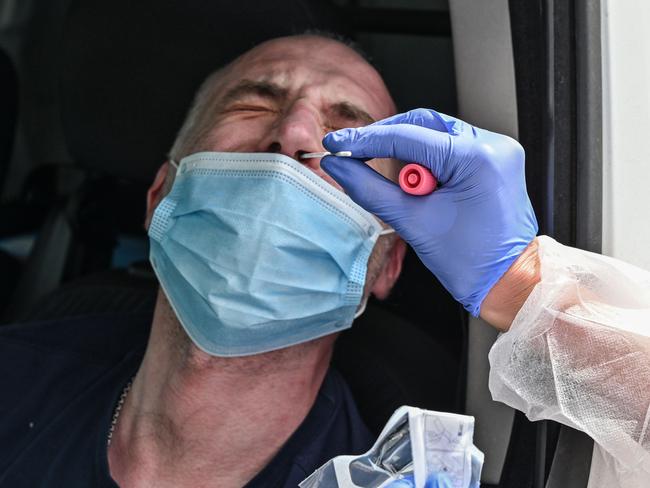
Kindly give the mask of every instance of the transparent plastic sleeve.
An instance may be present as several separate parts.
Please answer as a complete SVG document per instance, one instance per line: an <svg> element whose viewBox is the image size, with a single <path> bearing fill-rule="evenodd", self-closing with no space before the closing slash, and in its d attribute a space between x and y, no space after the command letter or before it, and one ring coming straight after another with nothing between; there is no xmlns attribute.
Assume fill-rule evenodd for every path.
<svg viewBox="0 0 650 488"><path fill-rule="evenodd" d="M472 444L474 417L448 413L436 412L403 406L393 414L370 450L361 456L339 456L329 461L300 483L300 488L389 488L399 486L429 487L478 488L484 458L483 453Z"/></svg>
<svg viewBox="0 0 650 488"><path fill-rule="evenodd" d="M624 488L646 487L650 478L650 437L649 433L650 407L650 273L612 258L564 246L548 237L538 237L541 268L541 281L535 288L516 317L509 331L499 337L490 351L489 358L491 367L489 385L493 398L524 412L530 420L550 419L586 432L597 443L594 460L600 460L597 466L593 464L589 487L612 486L614 481Z"/></svg>

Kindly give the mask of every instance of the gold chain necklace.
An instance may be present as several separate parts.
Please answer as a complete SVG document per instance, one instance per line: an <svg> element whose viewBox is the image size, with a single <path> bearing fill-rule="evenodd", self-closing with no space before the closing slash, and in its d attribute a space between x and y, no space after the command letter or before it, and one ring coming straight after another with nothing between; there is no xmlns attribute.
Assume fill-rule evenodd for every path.
<svg viewBox="0 0 650 488"><path fill-rule="evenodd" d="M126 385L123 389L118 402L115 408L112 418L111 424L108 432L107 439L107 447L110 446L113 434L122 409L123 405L134 380L135 376L133 376Z"/></svg>

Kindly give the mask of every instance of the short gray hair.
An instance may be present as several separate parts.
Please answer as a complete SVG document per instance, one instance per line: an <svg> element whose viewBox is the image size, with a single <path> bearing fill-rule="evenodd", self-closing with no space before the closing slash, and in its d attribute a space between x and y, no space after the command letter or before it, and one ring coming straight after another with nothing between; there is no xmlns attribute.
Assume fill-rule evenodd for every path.
<svg viewBox="0 0 650 488"><path fill-rule="evenodd" d="M196 152L205 141L206 137L213 125L214 119L214 115L218 98L217 96L221 81L231 65L229 64L210 74L198 89L189 111L169 153L169 158L177 163L183 158L191 153Z"/></svg>

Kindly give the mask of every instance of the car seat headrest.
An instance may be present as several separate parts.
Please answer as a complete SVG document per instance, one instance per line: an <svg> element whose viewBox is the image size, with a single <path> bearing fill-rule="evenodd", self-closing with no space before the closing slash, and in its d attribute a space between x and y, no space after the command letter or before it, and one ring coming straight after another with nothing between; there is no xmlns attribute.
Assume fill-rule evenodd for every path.
<svg viewBox="0 0 650 488"><path fill-rule="evenodd" d="M197 88L208 74L262 41L279 36L302 33L307 29L340 30L331 5L315 0L275 0L271 3L252 0L205 0L189 2L178 0L115 0L110 2L95 0L72 0L66 16L59 82L63 128L68 149L75 162L86 167L145 182L150 181L169 150Z"/></svg>

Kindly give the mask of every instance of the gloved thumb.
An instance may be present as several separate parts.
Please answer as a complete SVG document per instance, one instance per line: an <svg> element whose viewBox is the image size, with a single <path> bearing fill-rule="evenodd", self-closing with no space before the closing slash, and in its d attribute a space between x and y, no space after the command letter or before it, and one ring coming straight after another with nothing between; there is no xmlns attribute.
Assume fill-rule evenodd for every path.
<svg viewBox="0 0 650 488"><path fill-rule="evenodd" d="M348 196L354 201L368 211L374 214L382 220L392 226L399 216L394 214L401 207L397 204L405 195L399 186L383 176L366 164L356 159L331 156L325 156L321 162L321 167L341 185Z"/></svg>

